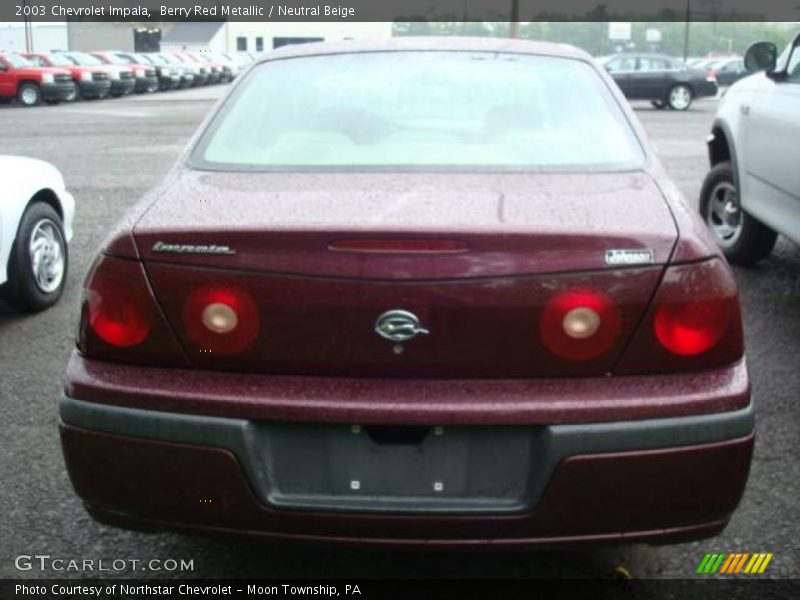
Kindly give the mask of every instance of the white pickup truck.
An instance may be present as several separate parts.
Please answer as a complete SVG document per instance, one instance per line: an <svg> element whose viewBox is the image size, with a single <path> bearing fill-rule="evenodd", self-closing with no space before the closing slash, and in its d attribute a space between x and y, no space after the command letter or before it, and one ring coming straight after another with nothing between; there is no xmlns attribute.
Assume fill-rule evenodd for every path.
<svg viewBox="0 0 800 600"><path fill-rule="evenodd" d="M711 169L704 181L699 202L700 211L719 245L730 262L743 265L752 265L769 255L779 233L796 243L800 243L800 119L800 34L779 57L777 47L769 42L759 42L750 46L745 55L745 65L749 71L756 73L735 83L721 101L708 141Z"/></svg>

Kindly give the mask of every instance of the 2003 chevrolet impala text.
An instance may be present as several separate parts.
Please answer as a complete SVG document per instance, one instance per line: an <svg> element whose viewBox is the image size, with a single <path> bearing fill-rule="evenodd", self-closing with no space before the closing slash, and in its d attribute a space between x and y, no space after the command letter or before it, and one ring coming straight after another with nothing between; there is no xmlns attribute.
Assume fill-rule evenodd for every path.
<svg viewBox="0 0 800 600"><path fill-rule="evenodd" d="M599 541L669 542L713 535L724 529L741 496L748 476L754 427L737 289L727 264L654 155L634 115L608 75L584 53L566 46L504 40L397 39L378 43L307 44L271 53L234 85L163 182L137 205L108 239L86 279L78 346L69 362L61 408L63 448L72 483L93 516L104 522L136 528L202 530L286 538L379 544L560 544Z"/></svg>

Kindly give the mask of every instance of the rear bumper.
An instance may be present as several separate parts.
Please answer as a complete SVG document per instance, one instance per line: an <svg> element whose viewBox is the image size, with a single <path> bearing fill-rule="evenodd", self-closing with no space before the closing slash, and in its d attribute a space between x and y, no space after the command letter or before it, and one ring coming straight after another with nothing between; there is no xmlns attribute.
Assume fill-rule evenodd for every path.
<svg viewBox="0 0 800 600"><path fill-rule="evenodd" d="M194 415L107 405L64 397L61 401L61 437L72 485L98 520L135 528L163 528L226 532L277 538L367 544L444 546L484 544L546 546L601 542L642 541L664 543L710 536L722 531L740 499L747 480L754 437L753 407L714 414L620 422L530 426L533 462L520 502L485 507L421 501L418 506L394 507L367 502L360 510L347 501L337 508L336 499L291 497L272 481L276 466L265 449L267 438L285 425L247 419Z"/></svg>

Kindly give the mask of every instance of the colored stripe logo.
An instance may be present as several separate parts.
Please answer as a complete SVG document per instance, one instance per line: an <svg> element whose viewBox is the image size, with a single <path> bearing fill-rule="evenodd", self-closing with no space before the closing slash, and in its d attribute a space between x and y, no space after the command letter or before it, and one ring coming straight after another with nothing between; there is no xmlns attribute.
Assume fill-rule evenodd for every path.
<svg viewBox="0 0 800 600"><path fill-rule="evenodd" d="M702 574L759 574L764 573L773 556L773 553L706 553L695 573Z"/></svg>

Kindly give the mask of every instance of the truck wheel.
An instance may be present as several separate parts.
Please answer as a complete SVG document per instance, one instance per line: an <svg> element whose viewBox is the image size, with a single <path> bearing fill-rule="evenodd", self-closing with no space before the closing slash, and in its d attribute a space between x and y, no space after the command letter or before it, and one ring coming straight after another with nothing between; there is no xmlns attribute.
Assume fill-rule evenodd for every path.
<svg viewBox="0 0 800 600"><path fill-rule="evenodd" d="M17 97L19 102L24 106L28 107L37 105L41 100L41 95L38 85L31 83L23 83L19 88Z"/></svg>
<svg viewBox="0 0 800 600"><path fill-rule="evenodd" d="M687 110L691 105L693 98L692 90L686 84L677 84L670 89L667 99L667 104L671 109L681 111Z"/></svg>
<svg viewBox="0 0 800 600"><path fill-rule="evenodd" d="M751 267L771 253L778 235L771 229L749 215L741 208L730 162L721 162L714 166L707 175L702 186L699 205L701 214L718 245L731 263Z"/></svg>
<svg viewBox="0 0 800 600"><path fill-rule="evenodd" d="M72 90L69 94L65 99L66 102L72 102L77 101L80 97L80 90L78 84L73 84Z"/></svg>

